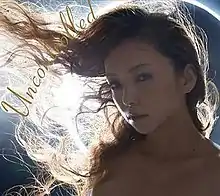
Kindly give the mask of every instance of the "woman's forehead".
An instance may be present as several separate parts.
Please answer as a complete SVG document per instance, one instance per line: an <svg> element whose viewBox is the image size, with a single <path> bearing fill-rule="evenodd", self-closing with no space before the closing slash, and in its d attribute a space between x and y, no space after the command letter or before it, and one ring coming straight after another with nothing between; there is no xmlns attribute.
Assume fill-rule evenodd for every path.
<svg viewBox="0 0 220 196"><path fill-rule="evenodd" d="M110 53L107 57L104 62L105 70L106 73L112 74L121 70L124 71L129 71L135 68L136 67L140 68L142 67L146 68L148 66L144 66L142 65L147 65L164 64L170 63L170 59L169 59L163 55L153 47L150 45L144 43L136 42L126 42L128 43L123 43L110 52Z"/></svg>
<svg viewBox="0 0 220 196"><path fill-rule="evenodd" d="M129 61L132 59L136 58L140 58L143 55L150 52L151 49L149 48L152 47L145 44L138 42L133 41L128 41L122 43L110 51L104 62L105 66L107 67L112 64L124 62Z"/></svg>

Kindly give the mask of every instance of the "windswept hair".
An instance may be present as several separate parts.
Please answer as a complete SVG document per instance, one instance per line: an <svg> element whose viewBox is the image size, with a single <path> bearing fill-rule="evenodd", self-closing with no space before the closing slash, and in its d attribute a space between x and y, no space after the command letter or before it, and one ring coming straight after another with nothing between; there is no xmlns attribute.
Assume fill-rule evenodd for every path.
<svg viewBox="0 0 220 196"><path fill-rule="evenodd" d="M0 4L0 32L16 41L17 48L6 53L4 57L10 55L1 69L11 73L15 71L20 75L16 78L23 84L38 66L44 68L46 76L29 109L29 115L22 118L16 130L16 138L34 161L51 175L53 180L43 186L42 183L38 183L39 191L34 195L44 195L51 191L55 182L65 183L73 187L77 195L84 195L98 183L108 177L108 169L114 160L129 149L133 145L146 137L136 132L123 118L113 102L111 91L106 81L104 66L104 61L110 52L123 41L129 39L136 39L153 44L158 51L172 60L174 68L178 72L183 71L187 64L192 64L197 75L197 82L193 90L186 96L188 109L192 119L198 131L208 137L212 130L216 117L216 111L218 103L218 92L212 81L207 78L209 66L207 44L207 38L204 31L195 24L183 2L179 1L161 0L133 1L116 3L109 7L96 11L96 19L85 28L75 32L71 25L65 23L72 34L67 33L60 22L51 22L53 14L47 14L43 17L34 7L3 0ZM48 93L52 85L60 86L60 78L69 73L75 78L80 79L89 91L83 94L81 103L73 119L67 116L74 115L62 108L56 110L53 94ZM52 109L59 116L58 120L48 114ZM13 63L15 58L24 58L23 63ZM74 14L74 19L79 20L83 15ZM76 120L76 129L70 122ZM68 45L61 44L64 39ZM16 76L9 74L12 79ZM77 125L84 122L84 126ZM74 91L74 87L68 91ZM76 9L77 6L70 9Z"/></svg>

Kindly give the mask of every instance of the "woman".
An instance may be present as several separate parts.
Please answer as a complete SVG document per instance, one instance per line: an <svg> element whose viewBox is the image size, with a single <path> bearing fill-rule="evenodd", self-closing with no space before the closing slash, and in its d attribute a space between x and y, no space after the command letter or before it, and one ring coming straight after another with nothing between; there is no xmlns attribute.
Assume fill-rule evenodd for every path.
<svg viewBox="0 0 220 196"><path fill-rule="evenodd" d="M68 44L55 58L54 64L61 64L70 72L89 79L103 78L95 85L100 89L85 97L86 100L96 100L101 104L96 112L104 110L108 120L111 116L106 110L114 106L116 113L114 118L101 136L113 133L113 138L109 140L102 138L99 143L89 149L90 155L88 164L83 168L74 165L74 161L66 165L65 139L59 142L63 144L59 159L48 159L36 156L34 151L36 147L27 136L35 138L42 142L42 136L38 138L29 132L22 131L28 126L27 119L23 119L23 123L18 129L19 140L33 158L47 166L48 171L53 174L55 179L74 185L80 195L90 194L96 196L110 195L119 196L148 195L171 195L216 196L220 194L218 182L220 178L220 168L219 151L212 142L208 139L214 124L218 98L218 93L213 83L207 78L208 62L208 53L206 45L206 37L203 31L197 27L187 15L187 11L182 4L172 1L145 1L141 2L125 2L103 13L85 29L81 30L71 38L67 36ZM66 34L46 29L47 24L36 22L38 18L27 14L28 21L26 30L19 27L19 23L14 23L1 17L4 22L3 29L19 37L18 39L30 44L30 40L35 40L53 49L56 39ZM35 56L36 60L46 66L49 62L44 59L40 61ZM69 171L72 171L71 176L78 176L71 179Z"/></svg>

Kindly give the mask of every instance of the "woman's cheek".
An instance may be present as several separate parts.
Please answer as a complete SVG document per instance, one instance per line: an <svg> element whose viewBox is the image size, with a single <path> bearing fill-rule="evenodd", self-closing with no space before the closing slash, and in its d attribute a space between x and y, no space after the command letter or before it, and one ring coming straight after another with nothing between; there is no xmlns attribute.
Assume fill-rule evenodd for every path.
<svg viewBox="0 0 220 196"><path fill-rule="evenodd" d="M128 123L128 120L125 111L124 113L125 108L123 107L125 107L122 102L120 97L120 100L118 97L118 99L114 97L113 96L113 100L118 110L123 117L123 118L127 120Z"/></svg>

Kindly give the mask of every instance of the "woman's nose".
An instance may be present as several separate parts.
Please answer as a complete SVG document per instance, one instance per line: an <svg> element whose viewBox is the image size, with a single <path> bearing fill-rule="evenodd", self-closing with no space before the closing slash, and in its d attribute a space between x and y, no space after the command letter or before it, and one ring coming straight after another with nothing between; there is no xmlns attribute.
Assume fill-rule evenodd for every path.
<svg viewBox="0 0 220 196"><path fill-rule="evenodd" d="M131 107L137 105L139 103L138 98L137 92L136 92L134 88L126 89L124 87L122 97L122 103L127 107Z"/></svg>

